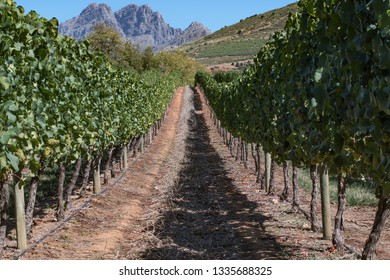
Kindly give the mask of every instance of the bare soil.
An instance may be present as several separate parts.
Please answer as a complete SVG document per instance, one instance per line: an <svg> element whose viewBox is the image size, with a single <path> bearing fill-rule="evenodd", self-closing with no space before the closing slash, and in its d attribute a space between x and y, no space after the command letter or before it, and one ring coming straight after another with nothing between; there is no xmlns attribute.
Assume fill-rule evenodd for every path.
<svg viewBox="0 0 390 280"><path fill-rule="evenodd" d="M282 170L278 167L276 175L276 195L270 196L264 193L256 182L252 161L246 168L232 156L215 128L203 95L198 91L194 92L189 87L176 91L162 129L144 154L133 160L129 169L119 179L111 179L110 185L103 194L75 202L73 206L75 210L64 223L53 221L53 211L48 211L44 217L37 218L28 251L20 254L14 241L8 240L5 259L69 259L73 260L104 259L357 259L371 229L376 209L368 207L352 207L347 209L345 215L345 234L347 244L356 250L340 254L331 248L331 241L323 240L321 234L310 231L310 224L301 213L294 213L290 203L280 201L277 194L281 193L283 186ZM381 238L377 253L379 259L390 259L390 232L388 225ZM303 209L308 209L310 196L301 190L300 196ZM336 205L332 205L332 210L335 215Z"/></svg>

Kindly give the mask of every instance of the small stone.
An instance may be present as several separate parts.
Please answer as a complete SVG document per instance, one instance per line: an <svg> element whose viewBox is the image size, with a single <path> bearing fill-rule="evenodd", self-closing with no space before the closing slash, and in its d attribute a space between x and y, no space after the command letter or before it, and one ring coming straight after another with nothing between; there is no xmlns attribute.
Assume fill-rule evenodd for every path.
<svg viewBox="0 0 390 280"><path fill-rule="evenodd" d="M310 225L309 225L305 223L303 223L301 227L303 230L307 230L311 229Z"/></svg>

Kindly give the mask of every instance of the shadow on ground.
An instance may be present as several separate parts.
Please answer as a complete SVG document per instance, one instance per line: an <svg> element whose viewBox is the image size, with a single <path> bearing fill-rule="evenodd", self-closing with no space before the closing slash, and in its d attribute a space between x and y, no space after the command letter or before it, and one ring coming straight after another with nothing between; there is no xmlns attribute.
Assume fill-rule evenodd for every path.
<svg viewBox="0 0 390 280"><path fill-rule="evenodd" d="M286 248L282 248L276 241L274 237L267 234L263 225L267 218L260 213L257 204L248 200L246 196L238 192L232 181L228 176L226 168L222 159L213 147L210 140L209 133L202 110L202 104L197 93L194 97L195 111L189 121L190 132L186 141L186 159L181 170L170 210L164 213L162 218L159 222L155 233L162 241L162 245L144 252L143 259L166 259L170 260L203 259L284 259L288 257L284 252Z"/></svg>

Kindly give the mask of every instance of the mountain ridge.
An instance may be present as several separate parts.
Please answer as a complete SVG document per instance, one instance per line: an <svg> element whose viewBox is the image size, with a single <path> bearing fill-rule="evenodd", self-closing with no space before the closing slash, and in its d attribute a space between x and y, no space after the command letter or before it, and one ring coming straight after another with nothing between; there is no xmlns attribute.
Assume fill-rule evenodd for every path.
<svg viewBox="0 0 390 280"><path fill-rule="evenodd" d="M92 3L85 8L79 15L59 24L59 31L61 34L81 40L85 39L87 35L91 33L94 25L98 23L104 23L115 28L122 37L139 46L143 49L150 46L155 50L160 50L167 47L176 47L199 39L212 33L209 29L199 22L192 22L189 27L184 30L178 28L174 28L164 21L163 16L158 12L154 11L147 5L140 6L133 4L128 5L115 12L112 9L109 5Z"/></svg>

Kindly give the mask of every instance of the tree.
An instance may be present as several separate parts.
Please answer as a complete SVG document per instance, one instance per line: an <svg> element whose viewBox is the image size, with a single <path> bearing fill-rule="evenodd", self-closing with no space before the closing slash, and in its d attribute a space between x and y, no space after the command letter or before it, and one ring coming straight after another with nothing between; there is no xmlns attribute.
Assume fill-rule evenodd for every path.
<svg viewBox="0 0 390 280"><path fill-rule="evenodd" d="M150 70L154 68L157 68L157 64L155 58L154 52L152 48L153 47L148 47L143 51L142 58L142 64L143 70Z"/></svg>
<svg viewBox="0 0 390 280"><path fill-rule="evenodd" d="M176 51L172 52L162 52L158 53L155 57L158 68L162 71L167 73L176 71L182 74L184 83L192 83L194 79L196 72L200 70L204 70L204 66L202 66L198 63L192 59L188 57L186 53L182 51Z"/></svg>
<svg viewBox="0 0 390 280"><path fill-rule="evenodd" d="M123 42L121 36L115 28L111 26L109 26L104 23L99 23L93 26L93 31L87 38L91 45L94 49L103 53L109 60L115 64L117 64L121 54L121 50L123 45Z"/></svg>
<svg viewBox="0 0 390 280"><path fill-rule="evenodd" d="M121 49L121 59L120 64L118 61L118 65L123 68L127 68L128 67L132 68L139 72L142 72L143 68L142 61L142 57L139 48L135 46L128 41L125 41Z"/></svg>

